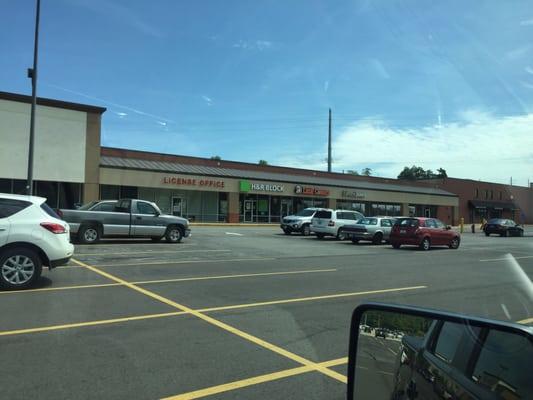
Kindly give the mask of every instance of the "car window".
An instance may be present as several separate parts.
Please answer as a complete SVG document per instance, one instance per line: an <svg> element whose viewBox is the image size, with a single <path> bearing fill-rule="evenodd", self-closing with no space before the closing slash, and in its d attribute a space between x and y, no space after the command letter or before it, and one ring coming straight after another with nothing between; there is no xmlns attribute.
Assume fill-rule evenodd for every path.
<svg viewBox="0 0 533 400"><path fill-rule="evenodd" d="M399 226L404 227L415 227L419 226L419 222L417 219L413 219L410 218L406 219L400 219L396 222Z"/></svg>
<svg viewBox="0 0 533 400"><path fill-rule="evenodd" d="M435 219L434 222L436 227L442 229L444 229L446 226L443 222L437 219Z"/></svg>
<svg viewBox="0 0 533 400"><path fill-rule="evenodd" d="M93 208L92 211L98 211L111 212L115 210L115 203L100 203Z"/></svg>
<svg viewBox="0 0 533 400"><path fill-rule="evenodd" d="M425 227L432 228L436 228L436 226L435 221L431 219L427 219L426 221L425 219Z"/></svg>
<svg viewBox="0 0 533 400"><path fill-rule="evenodd" d="M360 217L357 213L353 212L349 212L351 213L347 213L349 218L348 219L355 221L357 221Z"/></svg>
<svg viewBox="0 0 533 400"><path fill-rule="evenodd" d="M390 227L392 225L390 220L386 219L382 219L384 220L381 220L381 226L386 227Z"/></svg>
<svg viewBox="0 0 533 400"><path fill-rule="evenodd" d="M6 218L11 216L26 208L33 203L25 201L20 200L10 199L0 199L0 218Z"/></svg>
<svg viewBox="0 0 533 400"><path fill-rule="evenodd" d="M442 326L435 343L434 351L434 355L446 362L451 363L461 340L464 330L463 325L450 322L445 322Z"/></svg>
<svg viewBox="0 0 533 400"><path fill-rule="evenodd" d="M40 204L40 208L44 210L46 213L52 217L59 219L61 219L60 218L56 212L49 206L45 203Z"/></svg>
<svg viewBox="0 0 533 400"><path fill-rule="evenodd" d="M148 203L144 202L137 202L137 213L144 214L155 215L156 213L156 211L154 207Z"/></svg>
<svg viewBox="0 0 533 400"><path fill-rule="evenodd" d="M121 200L123 201L119 201L116 206L114 211L117 212L129 213L130 211L130 204L131 204L130 200Z"/></svg>
<svg viewBox="0 0 533 400"><path fill-rule="evenodd" d="M331 211L321 210L319 211L317 211L316 215L315 213L315 218L318 218L331 219Z"/></svg>
<svg viewBox="0 0 533 400"><path fill-rule="evenodd" d="M494 392L503 393L512 391L512 396L508 397L513 399L526 398L533 393L533 383L530 366L533 356L530 344L526 338L518 335L511 335L495 330L490 330L487 336L474 367L472 374L472 378L478 385L483 386L487 389Z"/></svg>
<svg viewBox="0 0 533 400"><path fill-rule="evenodd" d="M363 218L359 220L358 223L364 225L377 225L377 219L375 218Z"/></svg>

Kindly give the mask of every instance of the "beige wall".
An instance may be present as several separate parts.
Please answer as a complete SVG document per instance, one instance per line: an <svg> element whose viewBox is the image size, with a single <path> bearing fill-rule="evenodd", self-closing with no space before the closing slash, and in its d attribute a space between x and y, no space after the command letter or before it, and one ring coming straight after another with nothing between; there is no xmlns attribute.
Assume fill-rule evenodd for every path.
<svg viewBox="0 0 533 400"><path fill-rule="evenodd" d="M34 180L41 180L75 182L85 182L85 166L87 114L83 112L43 106L37 106L36 113L34 167ZM0 100L0 178L26 179L27 171L29 136L30 104L6 100Z"/></svg>
<svg viewBox="0 0 533 400"><path fill-rule="evenodd" d="M207 178L202 176L184 175L132 170L125 170L110 168L100 168L100 184L135 186L157 188L169 188L191 190L234 192L239 192L239 179L225 178ZM308 196L312 197L321 197L333 199L343 199L354 202L363 201L373 201L377 202L421 204L449 206L458 206L458 197L430 195L400 192L390 192L371 190L361 190L332 187L309 185L302 186L312 186L319 189L328 189L330 192L329 196ZM305 197L307 196L295 193L296 184L280 182L268 182L252 180L246 180L251 183L259 183L284 187L282 191L251 190L247 193ZM170 178L191 179L196 180L196 185L164 183ZM209 180L225 183L223 188L211 187L198 184L202 181ZM357 199L343 197L343 191L357 191Z"/></svg>

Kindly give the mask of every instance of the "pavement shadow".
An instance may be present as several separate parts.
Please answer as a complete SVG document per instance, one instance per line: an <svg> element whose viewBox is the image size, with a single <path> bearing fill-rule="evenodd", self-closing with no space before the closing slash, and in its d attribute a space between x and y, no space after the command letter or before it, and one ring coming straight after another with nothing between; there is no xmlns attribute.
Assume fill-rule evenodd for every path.
<svg viewBox="0 0 533 400"><path fill-rule="evenodd" d="M50 287L53 283L53 282L50 278L43 276L42 275L36 283L30 288L33 289L38 289Z"/></svg>
<svg viewBox="0 0 533 400"><path fill-rule="evenodd" d="M169 243L162 239L162 240L154 242L150 239L104 239L100 241L95 245L105 245L128 244L134 244L138 243L143 244L148 243L156 245L158 244L171 245L179 245L184 242L176 243ZM93 246L94 244L85 244L77 242L73 242L78 246Z"/></svg>

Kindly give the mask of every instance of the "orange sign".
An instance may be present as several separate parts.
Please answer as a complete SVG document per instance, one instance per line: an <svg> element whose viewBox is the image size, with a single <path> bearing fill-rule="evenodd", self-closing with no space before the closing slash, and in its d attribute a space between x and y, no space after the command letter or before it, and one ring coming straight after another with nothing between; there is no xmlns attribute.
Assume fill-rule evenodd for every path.
<svg viewBox="0 0 533 400"><path fill-rule="evenodd" d="M322 189L308 186L295 185L295 193L298 194L307 195L324 196L328 196L330 192L326 189Z"/></svg>

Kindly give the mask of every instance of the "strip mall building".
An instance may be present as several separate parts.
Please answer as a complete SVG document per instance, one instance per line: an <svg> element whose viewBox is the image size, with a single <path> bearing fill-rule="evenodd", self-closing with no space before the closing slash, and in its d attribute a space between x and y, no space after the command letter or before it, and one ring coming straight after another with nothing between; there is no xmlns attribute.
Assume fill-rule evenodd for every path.
<svg viewBox="0 0 533 400"><path fill-rule="evenodd" d="M392 179L361 177L337 173L199 158L104 147L100 145L101 118L106 108L39 98L37 109L34 168L34 193L47 198L50 206L58 208L72 208L77 204L99 199L140 198L156 202L163 212L186 217L197 222L239 222L276 223L284 216L308 207L326 207L358 210L366 215L411 215L436 217L449 224L456 224L462 216L459 196L444 188L429 184L416 185ZM30 96L0 92L0 192L23 193L25 185L29 131Z"/></svg>

